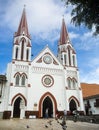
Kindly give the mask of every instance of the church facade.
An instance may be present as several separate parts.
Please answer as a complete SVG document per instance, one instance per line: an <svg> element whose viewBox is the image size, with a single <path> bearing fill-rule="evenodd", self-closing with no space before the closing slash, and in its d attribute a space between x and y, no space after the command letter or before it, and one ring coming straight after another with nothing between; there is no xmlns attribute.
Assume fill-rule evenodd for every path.
<svg viewBox="0 0 99 130"><path fill-rule="evenodd" d="M28 118L35 115L36 117L40 118L45 116L46 109L48 109L48 116L51 117L55 117L57 110L61 116L63 112L65 110L66 110L68 115L72 114L73 110L77 110L82 114L84 113L84 109L82 92L80 84L78 67L77 66L77 62L76 53L70 41L68 33L66 27L64 19L62 20L62 24L59 42L58 43L58 52L57 57L55 56L48 46L46 46L32 61L31 58L31 47L32 47L30 34L29 33L25 9L24 7L20 23L17 31L14 36L13 49L12 57L12 61L8 64L6 76L7 80L5 84L2 87L2 93L0 101L0 112L3 113L3 118L13 118L17 117L21 119L26 118Z"/></svg>

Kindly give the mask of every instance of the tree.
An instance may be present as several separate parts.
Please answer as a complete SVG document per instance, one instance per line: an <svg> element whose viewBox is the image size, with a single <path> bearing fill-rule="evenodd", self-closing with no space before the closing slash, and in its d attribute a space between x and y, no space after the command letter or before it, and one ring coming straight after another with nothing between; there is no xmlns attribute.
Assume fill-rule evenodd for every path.
<svg viewBox="0 0 99 130"><path fill-rule="evenodd" d="M93 29L91 28L95 27L94 35L98 35L99 33L99 0L61 0L64 1L67 6L70 5L72 5L73 8L71 12L72 17L71 22L72 22L76 25L74 26L80 26L81 24L85 25L88 29Z"/></svg>

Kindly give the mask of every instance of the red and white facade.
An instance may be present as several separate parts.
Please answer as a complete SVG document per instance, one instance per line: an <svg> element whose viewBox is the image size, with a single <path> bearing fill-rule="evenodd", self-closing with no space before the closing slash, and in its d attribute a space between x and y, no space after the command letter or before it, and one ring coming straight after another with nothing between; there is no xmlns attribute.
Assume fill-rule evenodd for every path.
<svg viewBox="0 0 99 130"><path fill-rule="evenodd" d="M55 117L56 113L57 109L58 110L60 115L63 113L64 109L67 111L68 115L71 114L74 109L77 109L80 113L84 113L84 109L82 93L79 77L79 73L77 65L76 53L70 41L64 20L63 18L62 25L59 43L58 44L58 56L56 57L49 48L47 45L38 55L37 55L35 59L31 60L31 38L28 29L26 14L25 10L24 8L23 12L19 26L18 31L15 33L14 38L13 50L12 59L11 63L8 64L7 71L7 82L4 90L4 94L2 98L2 101L0 105L0 111L6 116L10 116L11 118L18 117L22 119L24 118L28 118L32 115L36 115L36 117L45 117L45 112L46 108L49 108L49 117Z"/></svg>

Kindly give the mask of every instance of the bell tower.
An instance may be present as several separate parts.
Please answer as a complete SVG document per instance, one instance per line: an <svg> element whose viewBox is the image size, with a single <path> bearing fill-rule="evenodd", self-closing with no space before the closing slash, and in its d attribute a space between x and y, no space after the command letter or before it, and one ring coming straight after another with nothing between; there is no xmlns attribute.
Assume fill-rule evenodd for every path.
<svg viewBox="0 0 99 130"><path fill-rule="evenodd" d="M31 41L30 34L29 34L27 21L25 7L24 7L22 15L19 26L17 32L15 32L14 39L13 51L12 60L15 61L26 61L24 62L28 61L27 62L31 61Z"/></svg>
<svg viewBox="0 0 99 130"><path fill-rule="evenodd" d="M60 36L58 47L58 57L59 61L63 64L62 65L69 67L73 67L71 66L77 67L76 54L76 53L73 47L69 38L68 32L65 24L64 17L62 20L62 24Z"/></svg>

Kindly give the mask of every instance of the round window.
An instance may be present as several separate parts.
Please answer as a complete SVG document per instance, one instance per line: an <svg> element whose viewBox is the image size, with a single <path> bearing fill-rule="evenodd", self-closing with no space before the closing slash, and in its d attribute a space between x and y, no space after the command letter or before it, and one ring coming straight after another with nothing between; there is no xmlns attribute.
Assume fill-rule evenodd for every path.
<svg viewBox="0 0 99 130"><path fill-rule="evenodd" d="M44 55L43 60L46 64L51 64L52 63L52 59L50 55Z"/></svg>
<svg viewBox="0 0 99 130"><path fill-rule="evenodd" d="M54 81L53 77L49 75L46 75L42 77L42 82L45 87L51 87L53 85Z"/></svg>

